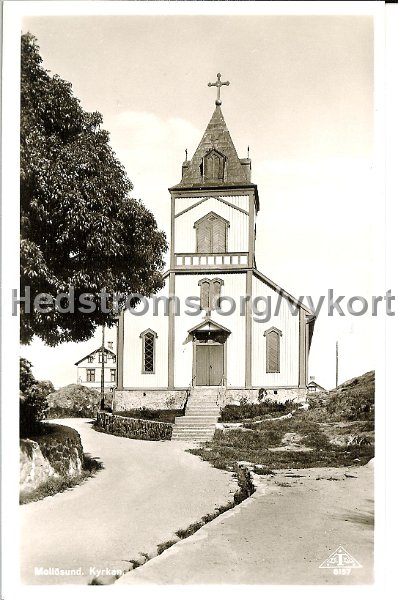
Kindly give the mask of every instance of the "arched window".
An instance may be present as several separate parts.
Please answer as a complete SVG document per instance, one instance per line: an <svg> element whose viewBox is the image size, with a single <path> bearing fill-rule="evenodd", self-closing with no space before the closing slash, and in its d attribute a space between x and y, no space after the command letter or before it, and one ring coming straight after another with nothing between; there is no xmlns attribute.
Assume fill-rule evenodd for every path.
<svg viewBox="0 0 398 600"><path fill-rule="evenodd" d="M197 221L194 225L196 229L196 252L205 254L212 253L225 253L227 250L227 228L230 224L226 220L212 212Z"/></svg>
<svg viewBox="0 0 398 600"><path fill-rule="evenodd" d="M143 332L139 335L142 339L142 373L155 373L155 341L158 336L152 329L148 329Z"/></svg>
<svg viewBox="0 0 398 600"><path fill-rule="evenodd" d="M278 328L272 327L263 333L266 339L266 373L280 373L280 340L282 333Z"/></svg>
<svg viewBox="0 0 398 600"><path fill-rule="evenodd" d="M215 310L219 305L219 300L221 293L221 288L224 283L222 279L218 278L211 279L206 278L199 280L198 284L200 287L200 309L208 311Z"/></svg>
<svg viewBox="0 0 398 600"><path fill-rule="evenodd" d="M212 148L203 158L201 171L202 173L204 182L211 182L218 183L224 181L225 163L226 159L224 155Z"/></svg>

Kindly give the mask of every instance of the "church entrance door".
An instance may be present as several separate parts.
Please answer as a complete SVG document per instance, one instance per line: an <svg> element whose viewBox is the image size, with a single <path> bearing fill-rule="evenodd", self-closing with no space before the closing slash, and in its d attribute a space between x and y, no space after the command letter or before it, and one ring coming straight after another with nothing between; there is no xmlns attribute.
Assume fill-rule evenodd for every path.
<svg viewBox="0 0 398 600"><path fill-rule="evenodd" d="M196 348L196 385L207 386L216 386L222 384L224 360L224 344L198 344Z"/></svg>

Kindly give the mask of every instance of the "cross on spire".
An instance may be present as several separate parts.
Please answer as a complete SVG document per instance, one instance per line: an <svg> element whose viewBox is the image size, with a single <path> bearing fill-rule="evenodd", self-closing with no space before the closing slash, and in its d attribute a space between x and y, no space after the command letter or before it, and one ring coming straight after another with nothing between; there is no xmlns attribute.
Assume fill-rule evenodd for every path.
<svg viewBox="0 0 398 600"><path fill-rule="evenodd" d="M221 105L220 92L221 86L226 85L224 86L229 86L230 82L229 81L223 82L221 80L221 75L219 72L217 75L217 81L214 83L208 83L208 87L213 87L213 86L217 87L217 98L215 102L216 105L219 106Z"/></svg>

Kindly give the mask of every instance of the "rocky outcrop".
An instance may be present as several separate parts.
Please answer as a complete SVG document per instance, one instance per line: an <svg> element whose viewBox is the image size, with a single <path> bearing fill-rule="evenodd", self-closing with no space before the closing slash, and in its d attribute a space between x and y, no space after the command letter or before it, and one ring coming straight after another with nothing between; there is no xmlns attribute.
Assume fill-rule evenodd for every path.
<svg viewBox="0 0 398 600"><path fill-rule="evenodd" d="M53 477L58 478L64 476L72 477L81 474L83 459L83 449L79 434L71 428L57 425L46 425L42 436L38 436L33 439L20 439L20 492L32 491Z"/></svg>
<svg viewBox="0 0 398 600"><path fill-rule="evenodd" d="M49 407L48 418L79 417L95 417L100 404L101 396L98 391L79 384L70 384L48 395L47 400Z"/></svg>

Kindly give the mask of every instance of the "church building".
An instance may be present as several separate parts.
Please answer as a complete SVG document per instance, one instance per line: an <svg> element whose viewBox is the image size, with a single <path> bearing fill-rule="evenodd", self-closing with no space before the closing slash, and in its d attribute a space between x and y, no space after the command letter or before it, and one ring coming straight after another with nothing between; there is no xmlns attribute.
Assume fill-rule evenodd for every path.
<svg viewBox="0 0 398 600"><path fill-rule="evenodd" d="M127 410L134 407L178 408L186 405L188 397L195 397L199 407L202 398L216 397L218 404L245 400L252 402L265 397L282 402L288 399L303 401L307 393L308 359L315 318L309 309L257 269L255 253L256 219L260 209L259 193L256 184L251 181L251 159L238 156L221 110L220 89L223 83L219 74L215 85L217 89L216 107L192 159L183 161L181 181L169 189L171 201L170 265L164 276L164 288L132 312L128 310L118 319L117 384L114 409ZM268 298L273 312L265 319L258 315ZM165 311L167 298L170 306Z"/></svg>

